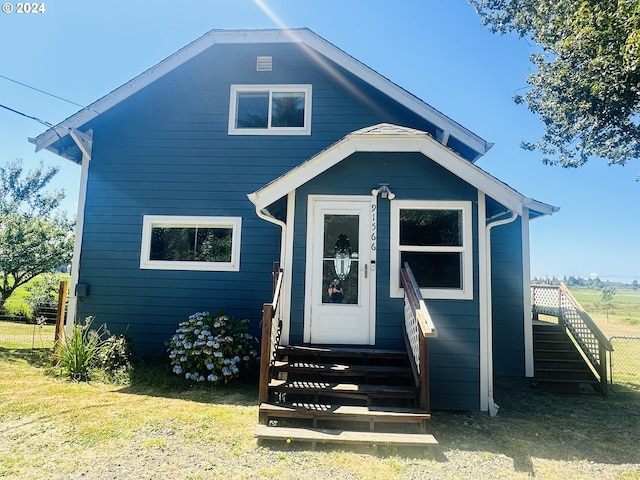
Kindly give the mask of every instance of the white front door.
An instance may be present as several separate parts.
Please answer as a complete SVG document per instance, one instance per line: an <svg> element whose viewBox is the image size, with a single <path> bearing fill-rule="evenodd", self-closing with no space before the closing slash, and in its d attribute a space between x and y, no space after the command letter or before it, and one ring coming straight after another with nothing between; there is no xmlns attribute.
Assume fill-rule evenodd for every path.
<svg viewBox="0 0 640 480"><path fill-rule="evenodd" d="M305 308L304 342L330 344L375 344L375 213L376 205L372 197L348 196L310 196L308 214Z"/></svg>

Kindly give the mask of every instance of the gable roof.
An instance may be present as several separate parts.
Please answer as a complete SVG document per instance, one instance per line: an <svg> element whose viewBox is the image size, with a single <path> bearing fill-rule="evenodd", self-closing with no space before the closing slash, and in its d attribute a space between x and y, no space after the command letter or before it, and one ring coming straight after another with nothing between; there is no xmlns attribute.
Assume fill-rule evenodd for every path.
<svg viewBox="0 0 640 480"><path fill-rule="evenodd" d="M437 141L428 133L413 129L389 124L379 124L355 131L258 190L248 195L249 200L255 205L257 210L262 210L289 193L332 167L356 152L378 152L421 153L512 211L522 216L525 208L529 208L529 218L556 213L560 209L524 196L475 165L464 159Z"/></svg>
<svg viewBox="0 0 640 480"><path fill-rule="evenodd" d="M325 57L436 126L439 141L447 145L451 137L461 142L476 153L472 161L476 160L490 149L493 144L484 140L413 95L325 40L310 30L304 28L299 29L237 30L212 30L135 78L33 139L29 139L36 147L36 152L45 149L76 162L81 163L81 152L67 135L74 130L83 130L83 126L116 105L212 46L218 44L281 43L295 43L308 47L306 51L320 61Z"/></svg>

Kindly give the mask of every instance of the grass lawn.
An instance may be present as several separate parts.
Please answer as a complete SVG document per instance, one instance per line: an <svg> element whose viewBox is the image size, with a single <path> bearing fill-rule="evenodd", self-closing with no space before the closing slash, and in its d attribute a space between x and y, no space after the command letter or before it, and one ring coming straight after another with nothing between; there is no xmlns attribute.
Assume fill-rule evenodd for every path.
<svg viewBox="0 0 640 480"><path fill-rule="evenodd" d="M640 479L640 452L637 435L640 422L640 389L622 385L608 400L594 394L573 396L547 394L530 388L526 381L497 380L495 398L501 409L496 418L477 412L434 412L431 428L440 445L423 451L379 447L378 452L325 447L311 452L293 443L258 446L252 436L257 419L257 389L253 380L224 387L188 387L170 376L162 361L138 366L129 385L121 386L99 383L72 383L46 376L41 353L0 348L0 477L24 479L112 479L401 479L464 479L475 478L528 479L533 477L545 479Z"/></svg>

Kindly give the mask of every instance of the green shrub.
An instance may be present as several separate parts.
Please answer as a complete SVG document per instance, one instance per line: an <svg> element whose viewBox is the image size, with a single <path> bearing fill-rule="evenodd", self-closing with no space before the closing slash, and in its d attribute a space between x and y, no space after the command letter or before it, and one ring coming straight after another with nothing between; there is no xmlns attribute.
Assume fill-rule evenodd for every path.
<svg viewBox="0 0 640 480"><path fill-rule="evenodd" d="M96 359L96 369L102 372L108 380L117 383L125 383L132 369L131 356L132 358L132 348L130 339L125 334L113 335L107 337L98 349Z"/></svg>
<svg viewBox="0 0 640 480"><path fill-rule="evenodd" d="M60 283L58 277L52 274L46 274L26 286L28 294L26 301L31 313L31 318L36 318L44 312L57 310L58 304L59 287Z"/></svg>
<svg viewBox="0 0 640 480"><path fill-rule="evenodd" d="M93 378L97 378L120 383L124 382L131 369L131 345L129 339L124 335L114 336L110 334L105 324L96 329L92 329L93 317L87 317L83 325L77 324L73 326L71 334L66 338L57 357L56 369L58 375L67 377L75 381L88 381Z"/></svg>

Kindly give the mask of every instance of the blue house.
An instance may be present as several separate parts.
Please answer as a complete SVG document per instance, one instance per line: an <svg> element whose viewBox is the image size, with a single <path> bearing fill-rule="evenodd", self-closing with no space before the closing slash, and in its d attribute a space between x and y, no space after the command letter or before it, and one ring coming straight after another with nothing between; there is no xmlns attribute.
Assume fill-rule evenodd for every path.
<svg viewBox="0 0 640 480"><path fill-rule="evenodd" d="M82 166L82 170L68 324L92 314L114 333L127 331L139 353L159 354L180 320L197 311L223 309L230 315L250 319L257 333L264 305L273 295L272 264L278 261L282 270L277 319L281 321L279 345L305 348L342 346L369 352L405 349L404 319L406 286L400 269L408 263L427 315L438 333L429 342L429 387L431 408L493 410L493 375L531 376L533 371L529 257L529 224L532 219L554 213L558 208L525 197L474 164L492 145L307 29L287 30L211 31L149 70L32 140L38 150L47 149Z"/></svg>

